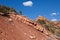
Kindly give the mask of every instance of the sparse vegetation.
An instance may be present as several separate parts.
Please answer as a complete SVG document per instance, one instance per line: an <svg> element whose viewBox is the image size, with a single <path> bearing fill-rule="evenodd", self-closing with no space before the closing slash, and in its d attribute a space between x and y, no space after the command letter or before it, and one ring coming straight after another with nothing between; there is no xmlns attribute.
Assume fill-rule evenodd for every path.
<svg viewBox="0 0 60 40"><path fill-rule="evenodd" d="M37 22L43 25L43 27L44 27L48 30L53 33L55 33L55 27L51 24L50 23L46 24L47 23L43 20L38 20Z"/></svg>
<svg viewBox="0 0 60 40"><path fill-rule="evenodd" d="M14 8L7 7L2 5L0 5L0 12L6 13L10 11L11 12L16 12Z"/></svg>
<svg viewBox="0 0 60 40"><path fill-rule="evenodd" d="M44 27L48 30L49 30L49 26L45 24L44 23Z"/></svg>
<svg viewBox="0 0 60 40"><path fill-rule="evenodd" d="M6 14L9 9L8 7L0 5L0 12L5 13Z"/></svg>
<svg viewBox="0 0 60 40"><path fill-rule="evenodd" d="M55 32L55 33L59 38L60 36L60 29L56 29Z"/></svg>
<svg viewBox="0 0 60 40"><path fill-rule="evenodd" d="M56 32L54 30L55 28L54 27L50 25L44 24L44 27L48 30L53 33Z"/></svg>
<svg viewBox="0 0 60 40"><path fill-rule="evenodd" d="M55 33L54 28L50 27L49 26L49 31L53 33Z"/></svg>
<svg viewBox="0 0 60 40"><path fill-rule="evenodd" d="M38 20L37 22L41 24L46 24L44 20Z"/></svg>
<svg viewBox="0 0 60 40"><path fill-rule="evenodd" d="M20 15L22 15L22 11L21 11L18 13L14 8L3 6L5 5L0 5L0 15L2 16L9 17L9 14L15 13L16 15L16 13Z"/></svg>
<svg viewBox="0 0 60 40"><path fill-rule="evenodd" d="M1 13L0 14L0 15L4 16L8 16L9 12L16 12L14 8L7 7L3 5L0 5L0 12L3 12Z"/></svg>

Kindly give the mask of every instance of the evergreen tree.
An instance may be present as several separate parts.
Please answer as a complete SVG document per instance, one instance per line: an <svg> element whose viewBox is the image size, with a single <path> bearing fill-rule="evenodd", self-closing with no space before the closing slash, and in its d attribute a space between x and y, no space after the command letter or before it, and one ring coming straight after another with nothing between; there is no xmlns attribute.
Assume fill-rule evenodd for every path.
<svg viewBox="0 0 60 40"><path fill-rule="evenodd" d="M20 11L19 14L22 15L22 11Z"/></svg>

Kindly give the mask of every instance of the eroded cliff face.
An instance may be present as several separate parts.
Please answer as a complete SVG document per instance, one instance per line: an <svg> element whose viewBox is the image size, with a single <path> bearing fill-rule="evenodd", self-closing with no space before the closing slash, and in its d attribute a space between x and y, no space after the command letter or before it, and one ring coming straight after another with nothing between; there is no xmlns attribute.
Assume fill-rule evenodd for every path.
<svg viewBox="0 0 60 40"><path fill-rule="evenodd" d="M15 14L9 14L10 17L1 16L0 14L0 40L59 40L55 37L56 36L52 34L52 36L48 36L49 34L48 35L49 31L48 32L45 28L41 27L43 26L35 22L30 19L29 19L26 17L21 15Z"/></svg>

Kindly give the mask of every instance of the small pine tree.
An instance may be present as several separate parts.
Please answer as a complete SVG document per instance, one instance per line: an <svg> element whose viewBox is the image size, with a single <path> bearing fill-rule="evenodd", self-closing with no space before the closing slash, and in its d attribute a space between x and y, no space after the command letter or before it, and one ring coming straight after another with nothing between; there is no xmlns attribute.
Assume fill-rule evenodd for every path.
<svg viewBox="0 0 60 40"><path fill-rule="evenodd" d="M22 11L20 11L19 14L22 15Z"/></svg>

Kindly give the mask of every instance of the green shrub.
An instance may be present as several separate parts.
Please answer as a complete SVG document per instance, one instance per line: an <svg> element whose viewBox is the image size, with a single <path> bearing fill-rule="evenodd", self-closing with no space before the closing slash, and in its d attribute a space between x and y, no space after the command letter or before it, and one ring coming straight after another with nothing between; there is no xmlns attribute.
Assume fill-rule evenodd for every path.
<svg viewBox="0 0 60 40"><path fill-rule="evenodd" d="M1 11L0 15L7 17L9 17L9 14L12 14L9 12L15 12L16 13L15 9L13 8L7 7L3 5L0 5L0 13Z"/></svg>
<svg viewBox="0 0 60 40"><path fill-rule="evenodd" d="M44 24L44 27L48 30L53 33L55 33L55 28L54 27L50 25Z"/></svg>
<svg viewBox="0 0 60 40"><path fill-rule="evenodd" d="M50 32L55 33L54 28L49 28Z"/></svg>
<svg viewBox="0 0 60 40"><path fill-rule="evenodd" d="M8 7L1 5L0 6L0 12L5 13L6 14L9 9Z"/></svg>
<svg viewBox="0 0 60 40"><path fill-rule="evenodd" d="M44 24L44 27L48 30L49 30L49 26L46 24Z"/></svg>
<svg viewBox="0 0 60 40"><path fill-rule="evenodd" d="M38 20L37 22L41 24L46 24L44 20Z"/></svg>
<svg viewBox="0 0 60 40"><path fill-rule="evenodd" d="M14 8L7 7L3 5L0 5L0 12L1 12L5 14L9 13L10 12L16 12Z"/></svg>

